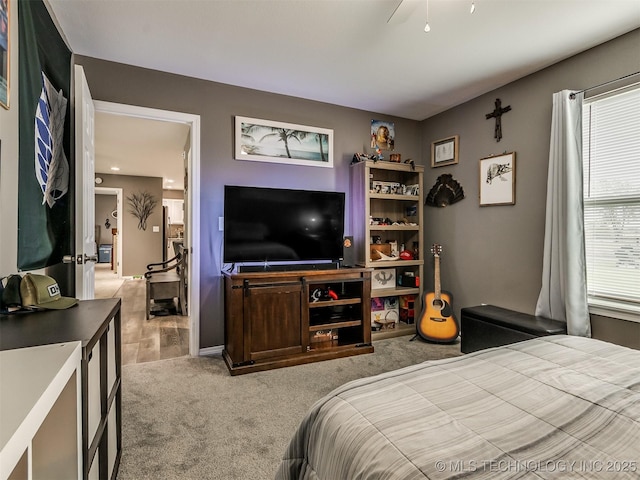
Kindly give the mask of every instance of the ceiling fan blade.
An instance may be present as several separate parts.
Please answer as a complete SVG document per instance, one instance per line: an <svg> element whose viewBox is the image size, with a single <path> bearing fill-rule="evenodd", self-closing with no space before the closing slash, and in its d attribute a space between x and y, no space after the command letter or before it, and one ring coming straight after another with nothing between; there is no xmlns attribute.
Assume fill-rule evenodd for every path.
<svg viewBox="0 0 640 480"><path fill-rule="evenodd" d="M419 3L419 0L399 0L398 4L387 21L388 24L399 24L403 23L408 20L410 16L416 8Z"/></svg>

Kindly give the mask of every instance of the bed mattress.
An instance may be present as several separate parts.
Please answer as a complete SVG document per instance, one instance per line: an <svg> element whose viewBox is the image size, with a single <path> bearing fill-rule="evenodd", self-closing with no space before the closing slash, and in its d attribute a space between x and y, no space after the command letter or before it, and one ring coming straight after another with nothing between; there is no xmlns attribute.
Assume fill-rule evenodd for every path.
<svg viewBox="0 0 640 480"><path fill-rule="evenodd" d="M464 356L424 363L345 384L316 403L303 420L293 437L276 474L276 479L343 480L372 479L538 479L543 478L640 479L640 351L591 339L556 334L477 352Z"/></svg>

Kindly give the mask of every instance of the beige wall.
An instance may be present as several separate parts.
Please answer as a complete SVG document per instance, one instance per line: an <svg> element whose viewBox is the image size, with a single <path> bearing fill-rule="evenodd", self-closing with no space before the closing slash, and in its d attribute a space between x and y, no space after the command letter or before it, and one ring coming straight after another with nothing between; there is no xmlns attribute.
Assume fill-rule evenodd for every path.
<svg viewBox="0 0 640 480"><path fill-rule="evenodd" d="M98 245L103 244L112 244L112 237L111 228L117 228L117 219L110 214L117 209L117 196L112 194L95 194L95 224L100 227L99 230L99 237L96 233L96 242ZM105 225L107 219L109 219L110 226L108 229Z"/></svg>
<svg viewBox="0 0 640 480"><path fill-rule="evenodd" d="M162 235L162 177L148 177L104 174L99 174L103 180L101 187L119 188L123 189L122 255L122 262L121 271L123 276L130 276L143 275L146 270L146 265L163 261L163 249L164 241ZM134 193L148 191L158 202L147 222L147 230L138 230L138 220L130 212L131 208L127 199ZM96 218L96 223L101 224L104 230L104 218ZM153 226L159 226L159 232L153 232ZM115 221L111 223L115 226Z"/></svg>
<svg viewBox="0 0 640 480"><path fill-rule="evenodd" d="M547 173L552 102L552 93L565 89L584 89L640 70L640 29L449 110L422 122L424 164L429 165L430 142L453 135L460 135L460 163L451 167L426 168L425 181L427 191L433 185L440 174L449 173L464 186L466 198L460 202L444 208L425 207L426 246L436 243L443 244L442 267L442 288L453 292L457 313L461 307L488 303L529 313L534 312L541 284ZM479 159L504 152L516 152L516 204L512 206L479 207ZM601 317L594 322L593 335L597 338L616 338L620 342L640 349L640 323L625 322ZM493 111L495 98L501 98L503 106L510 105L513 109L502 117L503 138L498 144L493 138L495 121L485 119L485 114ZM433 278L427 278L427 285L433 285ZM424 271L434 271L428 267Z"/></svg>
<svg viewBox="0 0 640 480"><path fill-rule="evenodd" d="M184 199L184 191L182 190L178 190L164 189L163 192L163 198L168 199Z"/></svg>

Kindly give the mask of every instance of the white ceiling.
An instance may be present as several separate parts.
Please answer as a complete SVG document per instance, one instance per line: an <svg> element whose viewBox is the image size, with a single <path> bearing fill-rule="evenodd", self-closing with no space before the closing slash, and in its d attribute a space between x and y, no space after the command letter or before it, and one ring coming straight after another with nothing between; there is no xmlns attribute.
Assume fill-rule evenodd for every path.
<svg viewBox="0 0 640 480"><path fill-rule="evenodd" d="M476 11L470 15L471 0L361 0L47 0L74 53L188 76L417 120L422 120L636 28L640 27L640 0L475 0ZM428 15L431 32L423 32Z"/></svg>
<svg viewBox="0 0 640 480"><path fill-rule="evenodd" d="M163 188L181 190L184 186L183 160L182 156L189 132L189 127L185 124L145 119L135 117L95 112L95 166L96 174L102 173L139 176L163 177ZM119 171L113 171L114 166Z"/></svg>

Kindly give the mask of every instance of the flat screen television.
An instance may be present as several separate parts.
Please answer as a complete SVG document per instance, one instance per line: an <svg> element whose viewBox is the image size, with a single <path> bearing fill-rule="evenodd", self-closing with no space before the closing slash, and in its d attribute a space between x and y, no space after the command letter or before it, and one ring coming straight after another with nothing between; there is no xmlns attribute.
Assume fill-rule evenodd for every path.
<svg viewBox="0 0 640 480"><path fill-rule="evenodd" d="M338 261L342 259L342 248L344 229L345 193L336 192L237 186L226 185L224 195L224 226L223 259L224 263L272 262L288 262L292 263L305 262Z"/></svg>

